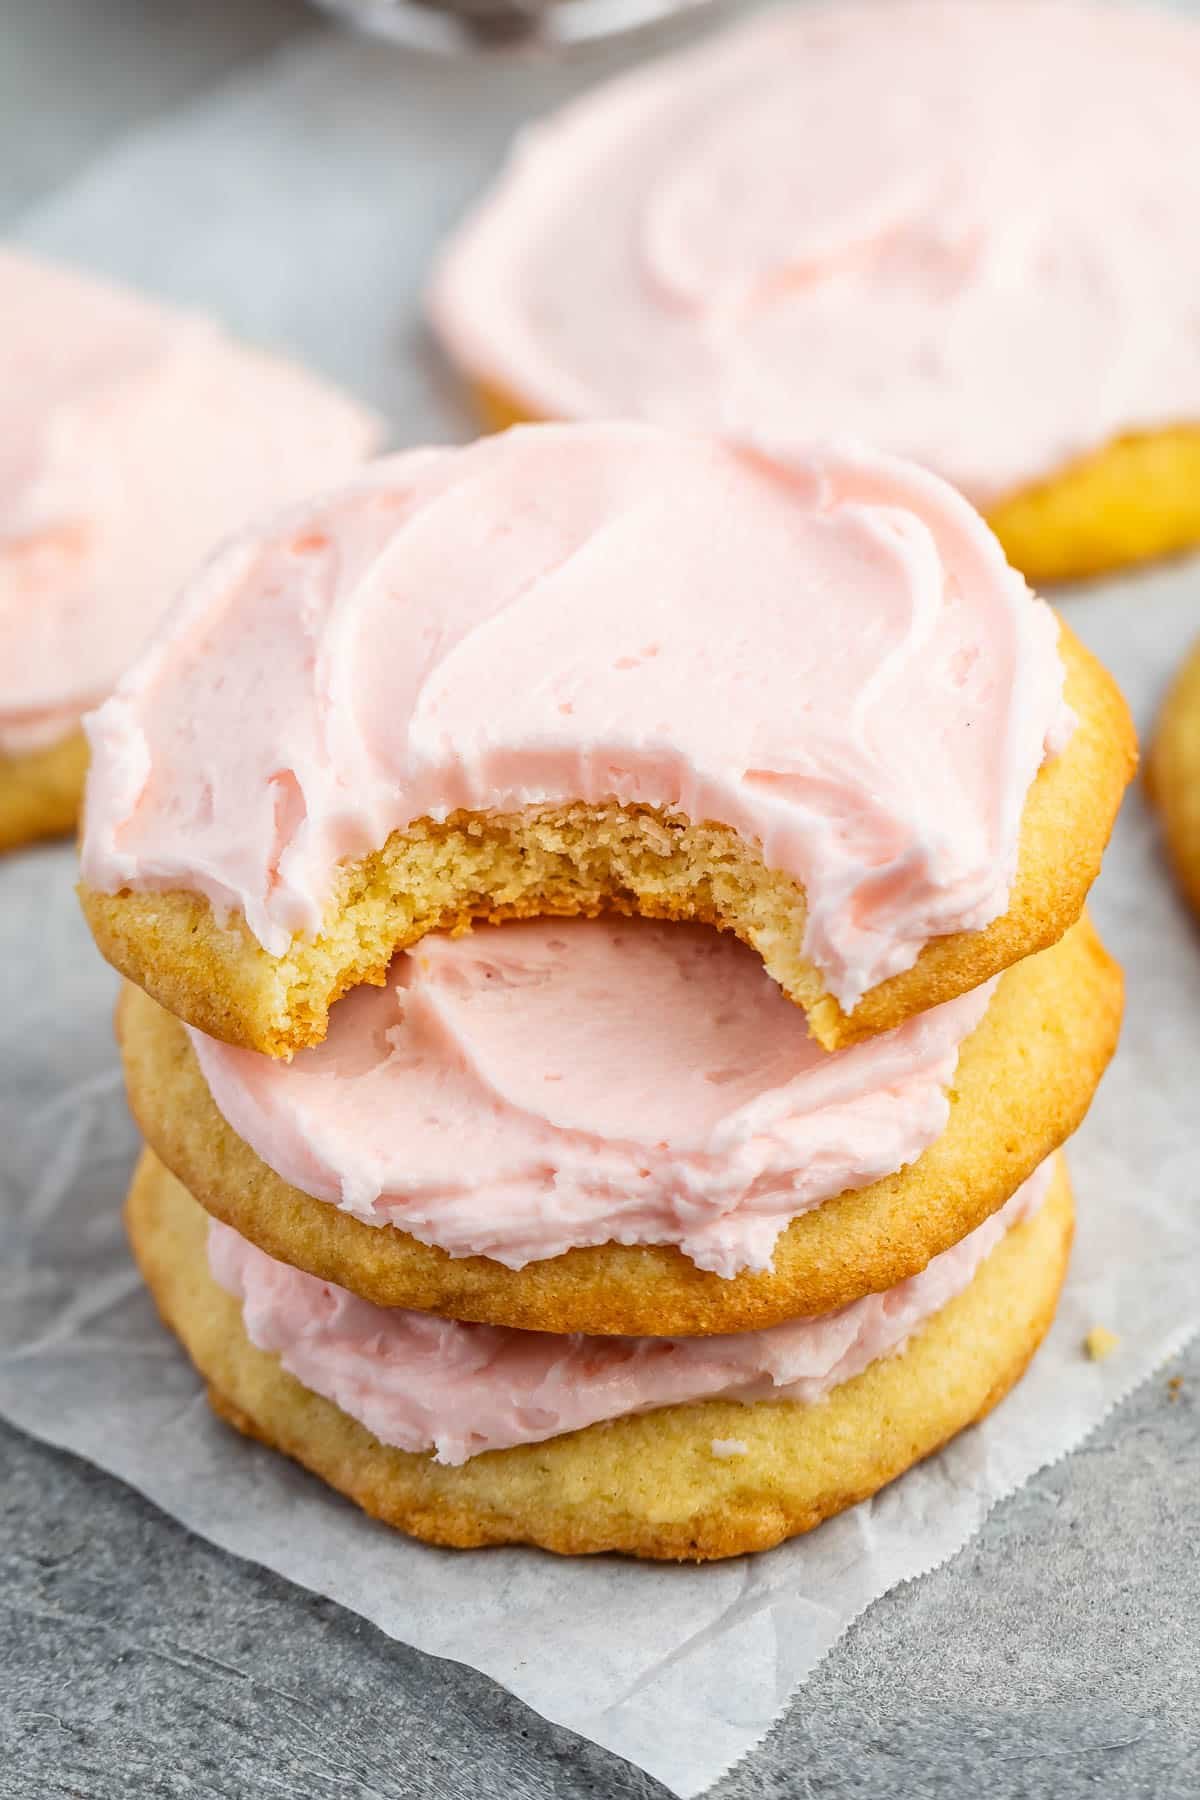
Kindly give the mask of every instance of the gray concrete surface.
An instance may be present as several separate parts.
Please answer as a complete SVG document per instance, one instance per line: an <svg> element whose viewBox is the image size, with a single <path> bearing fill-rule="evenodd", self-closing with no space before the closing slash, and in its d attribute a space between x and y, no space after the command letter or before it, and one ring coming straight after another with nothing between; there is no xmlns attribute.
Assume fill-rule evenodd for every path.
<svg viewBox="0 0 1200 1800"><path fill-rule="evenodd" d="M584 1800L648 1800L664 1791L610 1756L545 1723L478 1674L406 1650L342 1609L208 1547L100 1472L0 1427L0 1800L58 1795L117 1800L129 1795L211 1800L276 1795L285 1800ZM993 1800L1192 1800L1200 1791L1200 1670L1195 1653L1200 1605L1200 1348L1137 1393L1083 1450L999 1507L972 1545L945 1568L877 1602L814 1674L764 1746L713 1791L718 1800L951 1800L974 1792Z"/></svg>
<svg viewBox="0 0 1200 1800"><path fill-rule="evenodd" d="M663 1791L616 1760L543 1722L482 1677L394 1645L358 1618L200 1543L110 1477L0 1426L0 1800L61 1795L113 1800L144 1795L193 1800L275 1795L297 1800L520 1799L595 1796L640 1800ZM874 1605L819 1669L763 1748L714 1790L724 1800L923 1800L978 1792L989 1800L1089 1796L1191 1800L1200 1790L1200 1348L1135 1395L1084 1449L997 1510L977 1540L946 1568ZM306 23L297 0L247 0L191 6L132 0L0 0L0 224L123 130L188 97Z"/></svg>

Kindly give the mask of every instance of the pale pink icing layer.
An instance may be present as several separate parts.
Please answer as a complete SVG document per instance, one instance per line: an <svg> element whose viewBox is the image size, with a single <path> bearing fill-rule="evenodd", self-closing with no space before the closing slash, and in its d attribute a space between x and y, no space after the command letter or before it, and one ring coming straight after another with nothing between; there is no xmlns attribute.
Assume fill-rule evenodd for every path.
<svg viewBox="0 0 1200 1800"><path fill-rule="evenodd" d="M963 1291L1009 1228L1032 1213L1047 1196L1054 1165L1050 1160L988 1221L909 1280L829 1315L741 1334L701 1338L607 1338L527 1332L445 1320L430 1314L383 1309L271 1258L216 1220L210 1224L209 1261L214 1278L241 1302L246 1333L258 1348L277 1353L286 1371L364 1425L383 1443L417 1453L433 1448L439 1462L457 1464L480 1452L548 1439L603 1420L704 1399L816 1401L884 1356L898 1352L919 1327Z"/></svg>
<svg viewBox="0 0 1200 1800"><path fill-rule="evenodd" d="M141 649L184 579L219 539L259 511L346 476L379 442L380 426L364 409L312 376L231 342L215 325L11 249L0 250L0 384L5 404L0 429L0 751L13 754L44 748L78 728L82 713L104 696Z"/></svg>
<svg viewBox="0 0 1200 1800"><path fill-rule="evenodd" d="M938 470L981 505L1043 477L1121 434L1200 420L1200 341L1193 300L1200 286L1200 160L1194 151L1200 102L1200 28L1155 9L1059 4L1052 0L882 0L882 4L798 6L770 13L597 90L523 136L507 171L443 256L429 297L432 320L454 357L478 378L546 417L643 416L670 425L741 432L787 444L847 432Z"/></svg>
<svg viewBox="0 0 1200 1800"><path fill-rule="evenodd" d="M833 1195L889 1174L917 1157L945 1128L959 1045L987 1009L991 983L851 1049L829 1056L808 1037L804 1018L739 941L693 925L560 919L485 927L464 938L431 937L396 959L387 988L361 987L335 1005L327 1040L286 1063L190 1033L215 1103L236 1132L285 1180L373 1225L393 1224L455 1255L482 1254L516 1268L582 1245L670 1243L722 1277L769 1264L778 1235L793 1218Z"/></svg>
<svg viewBox="0 0 1200 1800"><path fill-rule="evenodd" d="M62 708L24 713L14 718L0 717L0 755L14 756L27 755L52 748L79 730L82 715L80 706L68 706Z"/></svg>
<svg viewBox="0 0 1200 1800"><path fill-rule="evenodd" d="M96 888L191 888L243 914L272 954L319 927L336 869L418 818L580 800L642 802L732 826L808 890L807 950L843 1004L912 962L932 936L989 924L1006 906L1025 794L1064 718L1055 618L1008 566L987 527L951 489L916 469L848 447L785 461L718 442L629 425L529 427L458 450L420 451L379 463L350 489L235 540L200 574L157 641L88 725L93 755L83 850L84 878Z"/></svg>

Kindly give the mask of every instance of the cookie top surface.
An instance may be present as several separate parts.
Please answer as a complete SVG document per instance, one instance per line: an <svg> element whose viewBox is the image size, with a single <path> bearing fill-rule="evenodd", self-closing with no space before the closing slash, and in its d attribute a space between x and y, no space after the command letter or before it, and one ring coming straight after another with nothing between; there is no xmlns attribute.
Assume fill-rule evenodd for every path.
<svg viewBox="0 0 1200 1800"><path fill-rule="evenodd" d="M0 388L5 396L0 446L0 752L33 751L65 735L108 690L141 649L178 589L213 544L256 512L342 478L369 454L382 434L364 408L314 376L233 342L215 324L9 248L0 253Z"/></svg>
<svg viewBox="0 0 1200 1800"><path fill-rule="evenodd" d="M339 1404L383 1442L411 1451L435 1450L439 1461L458 1464L485 1450L544 1440L604 1420L652 1408L713 1398L815 1401L904 1343L911 1334L965 1288L1008 1229L1035 1211L1047 1197L1056 1166L1052 1158L992 1217L906 1282L826 1316L728 1336L700 1338L596 1338L517 1331L442 1319L428 1314L383 1309L271 1258L218 1221L209 1226L208 1255L213 1276L241 1302L246 1333L257 1347L279 1354L282 1365L304 1385Z"/></svg>
<svg viewBox="0 0 1200 1800"><path fill-rule="evenodd" d="M1026 795L1044 756L1070 732L1054 615L1026 589L975 512L945 484L913 467L848 446L782 459L743 446L628 424L519 429L460 450L418 451L378 463L347 490L235 538L201 572L152 647L88 724L93 757L83 850L84 880L96 891L189 889L242 916L261 945L281 957L297 934L318 932L337 871L415 820L577 801L643 804L731 827L806 891L806 952L846 1008L872 985L909 966L933 936L983 927L1005 911Z"/></svg>
<svg viewBox="0 0 1200 1800"><path fill-rule="evenodd" d="M1200 28L1154 9L1024 0L885 0L884 4L803 6L772 12L599 88L522 136L506 171L443 254L430 291L431 320L456 362L489 391L531 416L573 418L621 414L793 442L846 431L937 470L983 506L1037 481L1121 435L1200 419L1200 344L1190 302L1200 283L1200 168L1193 147L1200 97Z"/></svg>
<svg viewBox="0 0 1200 1800"><path fill-rule="evenodd" d="M191 1032L196 1057L222 1116L272 1170L299 1188L373 1225L396 1225L456 1256L485 1255L514 1269L592 1243L675 1243L699 1266L724 1276L769 1265L779 1233L802 1211L911 1163L945 1129L959 1046L984 1015L995 983L974 990L887 1033L830 1056L807 1035L805 1021L744 944L703 927L609 919L513 922L456 939L433 935L397 957L385 988L361 987L335 1005L327 1039L288 1064Z"/></svg>

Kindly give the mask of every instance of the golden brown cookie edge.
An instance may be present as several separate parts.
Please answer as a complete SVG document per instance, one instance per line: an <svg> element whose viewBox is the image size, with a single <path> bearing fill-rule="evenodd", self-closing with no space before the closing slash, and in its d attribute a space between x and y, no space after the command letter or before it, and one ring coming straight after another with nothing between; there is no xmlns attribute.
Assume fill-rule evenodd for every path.
<svg viewBox="0 0 1200 1800"><path fill-rule="evenodd" d="M515 1271L484 1257L454 1258L395 1227L371 1225L291 1186L269 1168L222 1118L208 1091L184 1028L137 989L127 987L119 1004L119 1030L131 1109L148 1144L205 1209L270 1254L383 1305L434 1311L465 1320L529 1329L628 1335L684 1335L763 1328L790 1317L819 1315L903 1280L980 1224L1079 1126L1117 1041L1122 1007L1122 976L1085 917L1059 944L1003 975L986 1018L964 1044L953 1085L948 1130L909 1167L800 1215L781 1236L771 1268L726 1280L699 1269L676 1247L607 1245L573 1250Z"/></svg>
<svg viewBox="0 0 1200 1800"><path fill-rule="evenodd" d="M1009 1232L967 1289L917 1332L902 1355L882 1359L818 1404L704 1402L613 1421L542 1443L486 1453L455 1469L385 1446L335 1406L304 1388L246 1338L236 1303L211 1279L205 1256L206 1215L147 1151L135 1175L125 1213L133 1249L162 1316L206 1380L215 1408L240 1429L285 1452L378 1519L427 1542L455 1547L527 1542L564 1555L618 1551L650 1559L706 1561L771 1547L867 1497L992 1409L1022 1375L1053 1317L1069 1253L1074 1218L1070 1188L1061 1157L1050 1197L1038 1215ZM732 1438L747 1443L745 1457L717 1458L711 1443Z"/></svg>
<svg viewBox="0 0 1200 1800"><path fill-rule="evenodd" d="M711 842L722 871L694 895L637 889L628 879L606 892L598 877L558 888L544 884L535 897L508 890L476 905L454 898L443 872L465 845L473 856L496 822L421 824L393 836L381 851L341 871L341 891L353 897L342 910L333 905L326 933L312 945L296 940L284 958L269 957L238 915L221 925L204 899L183 892L103 894L81 883L81 902L97 942L109 962L172 1011L212 1035L279 1057L321 1040L333 1000L358 982L382 980L392 953L434 929L463 930L474 920L621 910L703 922L736 931L763 953L771 971L808 1014L810 1027L826 1048L837 1048L892 1028L908 1017L968 990L1059 938L1081 913L1137 757L1128 708L1111 678L1065 625L1060 639L1067 672L1066 692L1080 722L1064 752L1040 769L1025 805L1018 872L1007 912L982 931L952 934L928 944L912 968L871 989L850 1015L843 1012L798 950L805 914L803 891L795 882L763 868L755 853L725 827L668 825L654 808L544 808L508 821L501 834L510 868L553 864L566 820L593 819L652 864L658 840ZM427 916L413 916L413 859L418 851L443 884ZM740 919L712 897L718 885L740 897ZM663 868L673 867L670 848L661 852ZM521 829L538 834L520 848Z"/></svg>

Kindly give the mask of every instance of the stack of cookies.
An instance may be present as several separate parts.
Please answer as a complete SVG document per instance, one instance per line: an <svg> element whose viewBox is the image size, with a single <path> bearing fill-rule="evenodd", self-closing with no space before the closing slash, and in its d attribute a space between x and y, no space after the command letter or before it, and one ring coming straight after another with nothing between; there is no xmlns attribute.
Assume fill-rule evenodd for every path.
<svg viewBox="0 0 1200 1800"><path fill-rule="evenodd" d="M871 1493L992 1407L1022 1372L1054 1313L1073 1226L1061 1145L1082 1120L1118 1034L1122 983L1083 911L1135 753L1127 712L1108 675L1010 568L986 525L950 487L904 462L853 450L792 456L644 425L526 426L467 448L406 453L228 543L202 570L153 646L93 716L81 897L99 946L128 979L118 1017L130 1102L147 1144L128 1202L133 1247L159 1306L229 1421L296 1458L387 1522L431 1541L702 1560L770 1546Z"/></svg>

